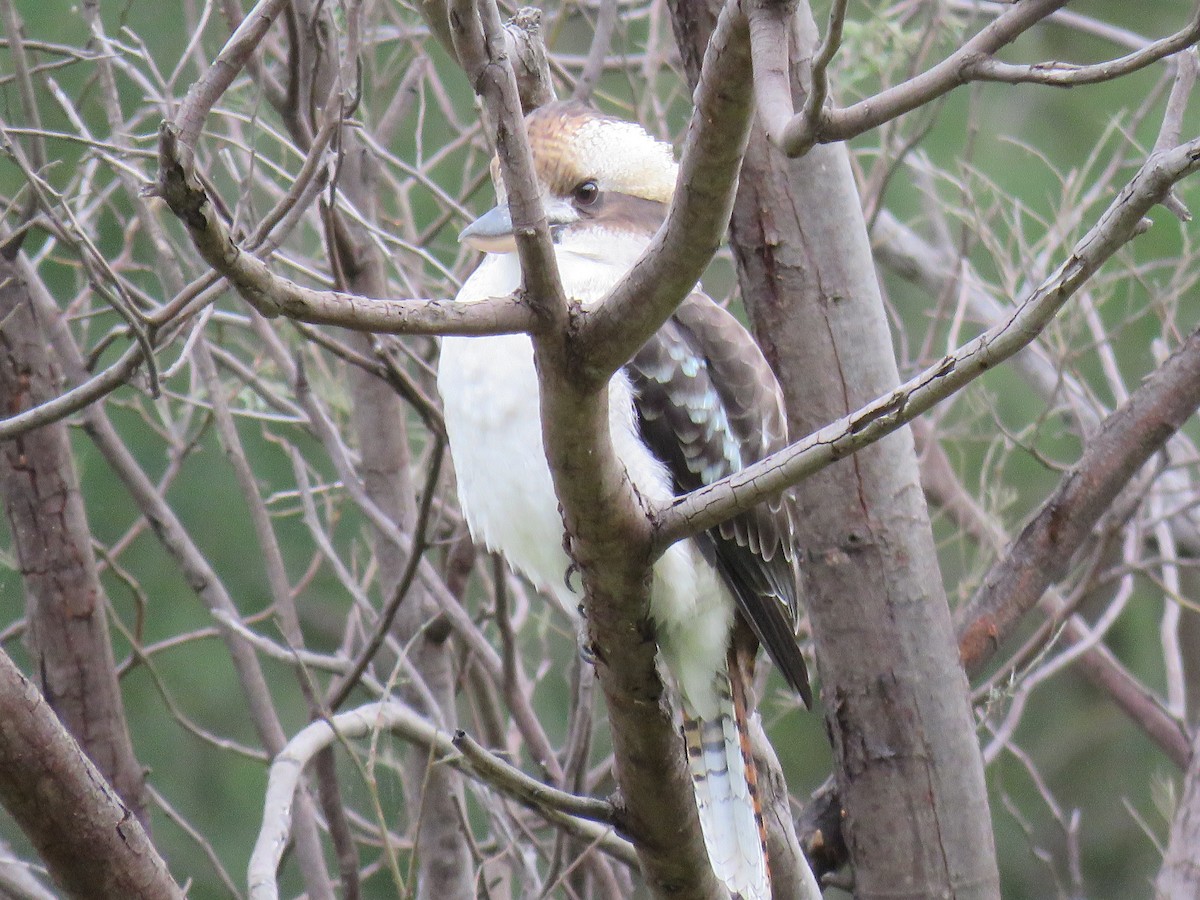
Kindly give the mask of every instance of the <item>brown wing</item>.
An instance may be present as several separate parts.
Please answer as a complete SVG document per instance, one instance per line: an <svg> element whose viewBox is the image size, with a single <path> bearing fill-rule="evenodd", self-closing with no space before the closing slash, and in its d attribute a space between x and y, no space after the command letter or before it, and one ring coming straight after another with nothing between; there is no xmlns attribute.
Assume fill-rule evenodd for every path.
<svg viewBox="0 0 1200 900"><path fill-rule="evenodd" d="M643 440L669 467L677 493L686 493L738 470L787 445L786 419L779 387L770 368L754 340L733 316L701 293L693 293L625 368L633 385ZM798 613L794 502L787 493L773 502L763 503L696 538L704 554L716 565L737 601L741 612L791 686L811 705L811 692L805 663L794 636Z"/></svg>

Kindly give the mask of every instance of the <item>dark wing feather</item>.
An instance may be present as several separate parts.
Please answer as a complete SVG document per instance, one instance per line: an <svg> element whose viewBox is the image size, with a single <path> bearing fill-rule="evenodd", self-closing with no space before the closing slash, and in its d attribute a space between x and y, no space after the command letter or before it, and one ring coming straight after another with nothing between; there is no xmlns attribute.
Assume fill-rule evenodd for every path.
<svg viewBox="0 0 1200 900"><path fill-rule="evenodd" d="M758 346L735 318L702 293L689 295L676 312L627 365L643 439L667 465L679 494L720 479L787 445L786 419L777 382ZM811 696L806 667L794 635L798 614L794 500L786 494L733 518L696 539L704 553L715 564L737 600L741 612L788 682L810 706Z"/></svg>

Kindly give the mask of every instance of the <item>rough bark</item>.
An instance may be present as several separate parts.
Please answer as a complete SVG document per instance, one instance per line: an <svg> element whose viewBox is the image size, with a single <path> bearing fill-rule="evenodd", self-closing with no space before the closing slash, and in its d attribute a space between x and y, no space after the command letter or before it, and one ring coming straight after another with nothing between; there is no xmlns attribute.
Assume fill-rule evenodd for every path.
<svg viewBox="0 0 1200 900"><path fill-rule="evenodd" d="M1200 333L1193 333L1177 353L1155 372L1104 423L1099 432L1090 439L1081 458L1014 541L1011 550L990 569L973 598L959 613L962 653L978 668L988 661L997 648L998 639L1011 633L1017 620L1037 603L1047 588L1064 578L1076 553L1093 534L1093 528L1140 469L1159 451L1200 405Z"/></svg>
<svg viewBox="0 0 1200 900"><path fill-rule="evenodd" d="M66 425L59 421L0 444L0 487L26 596L27 643L39 687L66 727L139 821L146 822L144 776L133 750L117 678L107 624L107 601L97 573L85 510ZM0 403L6 417L34 407L62 393L61 376L48 350L46 333L28 293L28 287L18 266L0 255Z"/></svg>
<svg viewBox="0 0 1200 900"><path fill-rule="evenodd" d="M25 832L57 883L68 896L76 898L157 900L184 896L171 877L145 831L64 728L35 686L19 672L8 656L0 652L0 800Z"/></svg>
<svg viewBox="0 0 1200 900"><path fill-rule="evenodd" d="M911 437L906 428L799 485L806 592L827 720L846 817L845 830L859 897L998 897L998 879L982 766L919 478ZM761 129L756 127L746 156L731 228L742 293L755 330L784 385L794 435L804 435L885 393L899 383L895 360L845 146L817 147L803 158L789 161L770 147ZM687 0L673 0L672 11L683 56L691 77L712 13ZM812 53L811 29L797 37L796 59Z"/></svg>
<svg viewBox="0 0 1200 900"><path fill-rule="evenodd" d="M179 519L121 439L101 404L92 404L83 414L84 429L152 526L153 532L179 567L189 585L209 611L232 620L240 618L238 610L220 577L197 547ZM225 629L224 637L257 734L268 753L276 753L286 745L286 737L252 646L232 629ZM77 385L86 380L87 371L83 355L64 322L57 318L54 302L44 284L37 280L27 260L18 257L17 266L30 291L32 299L67 383ZM306 792L298 797L295 833L297 866L303 871L310 896L327 900L333 896L310 798Z"/></svg>

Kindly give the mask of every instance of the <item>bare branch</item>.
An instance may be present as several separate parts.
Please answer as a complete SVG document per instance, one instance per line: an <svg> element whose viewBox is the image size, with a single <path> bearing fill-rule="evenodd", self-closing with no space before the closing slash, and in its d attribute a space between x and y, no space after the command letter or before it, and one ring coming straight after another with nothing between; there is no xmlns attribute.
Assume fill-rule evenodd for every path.
<svg viewBox="0 0 1200 900"><path fill-rule="evenodd" d="M774 120L768 124L768 133L775 136L778 146L789 156L803 155L814 143L843 140L871 129L918 107L968 81L970 67L1016 39L1025 31L1065 4L1066 0L1031 0L1011 7L939 64L904 83L887 89L873 97L847 108L824 110L815 123L803 115L792 117L790 121ZM775 105L776 112L783 108L782 103Z"/></svg>
<svg viewBox="0 0 1200 900"><path fill-rule="evenodd" d="M34 429L60 421L101 399L120 387L126 385L141 365L144 355L140 344L134 344L127 349L118 360L98 373L58 396L28 409L0 420L0 440L13 439Z"/></svg>
<svg viewBox="0 0 1200 900"><path fill-rule="evenodd" d="M1186 767L1190 754L1189 739L1178 719L1169 714L1154 695L1131 674L1097 638L1096 630L1088 626L1074 610L1083 595L1071 602L1052 584L1042 595L1039 605L1047 616L1026 647L1016 653L1014 665L1043 649L1052 638L1065 645L1061 658L1074 664L1144 731L1181 769ZM953 472L948 458L922 419L913 424L921 445L922 484L931 501L941 507L958 527L970 534L973 540L999 555L1006 551L1009 540L997 520L970 497ZM970 617L977 611L963 608L959 609L957 635L961 660L968 676L974 678L986 671L998 647L1006 642L1023 619L1013 616L1007 617L1007 628L1001 628L994 620L981 622ZM1003 670L990 681L1002 680Z"/></svg>
<svg viewBox="0 0 1200 900"><path fill-rule="evenodd" d="M6 725L0 732L0 800L23 828L58 882L74 898L142 897L183 899L184 894L171 878L164 863L138 821L130 813L60 723L35 687L18 671L7 655L0 652L0 718Z"/></svg>
<svg viewBox="0 0 1200 900"><path fill-rule="evenodd" d="M885 209L877 217L872 233L874 255L880 264L916 284L932 297L955 286L961 293L968 312L986 325L1005 321L1010 312L981 284L974 271L963 271L937 247L927 241ZM1054 355L1043 339L1039 338L1011 357L1010 364L1046 403L1053 403L1060 393L1065 394L1070 413L1077 422L1078 430L1085 435L1094 432L1100 425L1102 412L1093 408L1083 385Z"/></svg>
<svg viewBox="0 0 1200 900"><path fill-rule="evenodd" d="M783 139L784 130L795 114L792 96L792 80L789 36L791 20L796 10L796 3L773 0L756 0L746 4L754 84L754 94L760 120L769 139L778 145Z"/></svg>
<svg viewBox="0 0 1200 900"><path fill-rule="evenodd" d="M744 153L752 116L749 39L746 22L735 4L725 4L707 48L701 77L695 93L696 106L686 136L675 194L665 224L631 271L594 310L580 311L578 350L584 357L580 373L597 384L603 383L639 349L693 288L726 235L737 182L736 175Z"/></svg>
<svg viewBox="0 0 1200 900"><path fill-rule="evenodd" d="M147 822L143 769L133 750L117 678L107 622L107 598L97 572L79 478L65 424L58 423L0 445L0 496L3 500L26 599L29 647L42 689L55 710L140 822ZM23 266L0 255L0 404L6 411L34 407L60 390L60 374L47 347L45 309L36 305Z"/></svg>
<svg viewBox="0 0 1200 900"><path fill-rule="evenodd" d="M16 856L7 842L0 839L0 890L11 896L11 900L56 900L55 894L51 893L43 884L34 866Z"/></svg>
<svg viewBox="0 0 1200 900"><path fill-rule="evenodd" d="M507 792L531 805L549 807L565 814L611 826L616 825L613 805L609 802L575 795L554 788L532 778L506 764L482 747L461 729L453 737L452 744L463 756L470 767L481 777L493 784L502 785Z"/></svg>
<svg viewBox="0 0 1200 900"><path fill-rule="evenodd" d="M970 81L1000 81L1008 83L1034 83L1064 87L1102 82L1134 72L1195 44L1200 37L1200 11L1194 14L1191 22L1179 32L1120 58L1099 64L1081 66L1058 62L1047 62L1028 65L1005 64L993 58L995 53L1064 5L1066 0L1028 0L1010 7L943 61L911 79L849 107L820 109L807 106L802 113L785 120L791 105L775 83L772 87L768 132L788 156L802 155L815 143L848 140L927 103ZM765 56L761 63L765 72L778 65Z"/></svg>
<svg viewBox="0 0 1200 900"><path fill-rule="evenodd" d="M1200 13L1196 13L1186 27L1175 34L1157 41L1122 57L1097 64L1081 65L1053 61L1024 65L1007 64L994 59L984 60L971 67L970 80L1005 82L1011 84L1030 83L1059 87L1069 87L1099 83L1132 73L1192 46L1200 39Z"/></svg>
<svg viewBox="0 0 1200 900"><path fill-rule="evenodd" d="M516 297L498 298L469 305L440 300L387 301L334 291L319 291L304 287L272 273L266 264L234 242L188 163L188 157L171 125L164 124L160 132L160 180L157 190L186 227L198 252L216 271L225 276L250 304L267 317L283 315L314 324L329 324L384 333L467 334L496 334L530 330L534 321L529 307Z"/></svg>
<svg viewBox="0 0 1200 900"><path fill-rule="evenodd" d="M658 513L655 544L659 552L675 541L700 532L776 494L809 475L896 430L1029 344L1069 299L1107 259L1142 230L1145 213L1166 197L1173 185L1200 168L1200 138L1150 158L1107 209L1097 224L1080 240L1066 261L1010 315L1007 321L992 328L887 395L804 438L783 451L686 496Z"/></svg>
<svg viewBox="0 0 1200 900"><path fill-rule="evenodd" d="M435 764L449 764L461 772L479 778L542 814L552 824L573 829L573 833L597 843L602 849L630 862L632 854L628 844L611 832L611 826L601 826L577 816L581 809L598 816L604 814L599 801L590 802L551 790L493 756L480 757L487 752L474 745L470 756L459 752L454 741L404 705L392 700L370 704L315 723L300 731L275 758L270 771L262 825L249 865L249 893L251 900L274 900L279 897L275 876L289 830L292 800L304 769L318 751L338 740L367 736L378 731L391 731L431 753Z"/></svg>
<svg viewBox="0 0 1200 900"><path fill-rule="evenodd" d="M1076 550L1091 533L1093 526L1132 477L1200 405L1200 332L1196 333L1159 369L1140 386L1088 444L1078 464L1024 530L1007 555L990 572L970 604L961 611L960 622L969 624L970 632L959 635L970 656L982 663L991 653L973 650L976 641L994 650L998 639L1011 631L1014 621L1035 604L1047 587L1064 576Z"/></svg>
<svg viewBox="0 0 1200 900"><path fill-rule="evenodd" d="M44 139L35 133L42 130L40 112L30 71L23 32L23 24L12 0L3 0L0 4L0 12L8 37L7 43L13 67L13 73L19 92L22 113L26 123L35 132L31 147L32 163L39 170L45 169L47 162L47 155Z"/></svg>
<svg viewBox="0 0 1200 900"><path fill-rule="evenodd" d="M256 6L245 16L202 78L192 85L176 116L180 141L185 147L194 148L210 111L248 61L281 11L288 5L286 0L259 0Z"/></svg>
<svg viewBox="0 0 1200 900"><path fill-rule="evenodd" d="M1109 491L1146 450L1101 428L1168 356L1157 348L1195 342L1200 251L1191 227L1132 242L1077 285L1116 227L1131 236L1151 171L1187 140L1197 4L1156 4L1127 29L1047 0L908 0L875 6L826 0L819 34L808 0L743 0L695 103L690 90L724 0L591 0L510 15L486 0L422 0L415 4L188 0L179 6L181 42L143 41L142 18L109 19L98 1L79 7L79 47L44 41L47 18L0 0L0 45L14 123L0 122L0 142L17 180L0 213L0 242L43 315L66 383L0 410L0 449L57 497L41 431L71 432L93 527L112 638L127 658L115 668L165 816L158 846L194 894L245 895L229 874L244 863L201 822L245 823L246 797L182 789L196 765L253 774L288 740L260 734L319 705L397 699L438 733L435 751L396 732L331 739L302 771L283 840L295 843L278 878L317 900L355 898L390 877L396 892L496 898L531 890L575 900L671 893L714 898L645 607L659 515L672 537L703 524L642 503L608 445L604 376L675 301L631 286L606 309L560 302L536 238L527 260L533 290L460 308L447 302L476 257L453 236L483 198L498 126L511 196L536 220L536 196L523 197L519 117L565 87L671 141L699 105L679 198L701 230L674 219L642 266L690 290L721 221L722 193L738 178L730 245L703 274L719 303L735 266L746 314L787 395L792 437L818 432L753 483L718 487L692 513L715 518L765 495L780 466L819 466L913 415L936 387L1038 331L1003 371L957 391L915 422L922 473L902 432L796 485L810 636L841 784L803 840L816 865L855 858L856 891L871 897L925 880L908 894L994 893L986 802L1011 810L1060 893L1083 896L1097 881L1131 896L1153 876L1152 862L1123 855L1134 828L1102 785L1070 782L1067 805L1046 784L1066 676L1082 675L1105 726L1137 795L1168 788L1145 782L1156 758L1186 770L1194 755L1187 723L1200 709L1200 458L1187 424L1136 473L1089 532L1087 490ZM441 449L433 334L529 333L537 347L547 445L586 599L586 631L469 540ZM1074 564L1022 615L1028 592L1000 611L967 605L1027 521L1067 475L1088 485L1049 499L1078 518ZM787 785L761 754L758 770L775 898L814 894L790 833ZM1029 776L983 784L961 662L992 733L986 753ZM0 563L16 572L58 516L51 504L0 542ZM12 606L0 640L36 682L36 616ZM772 739L820 730L777 690L762 708ZM1183 788L1168 865L1186 859L1193 777ZM1016 83L1095 84L1155 63L1146 73L1075 93L1025 90ZM1099 816L1122 867L1100 871L1093 848ZM455 29L482 105L446 62ZM154 134L164 116L178 125L164 174ZM939 115L947 90L969 81L990 83ZM166 609L164 588L202 597L201 606ZM754 118L744 166L732 159L745 116ZM142 186L179 181L174 210ZM817 144L796 160L776 149L797 135ZM1052 132L1064 112L1094 141ZM0 838L0 883L21 870L4 848ZM819 143L879 123L850 147ZM0 345L19 334L16 317L0 314ZM1102 221L1100 215L1148 156L1151 160ZM366 780L339 794L347 762ZM759 114L738 105L749 75ZM1130 115L1119 112L1139 83L1148 89ZM1186 221L1184 205L1165 192L1159 203ZM1068 41L1039 63L1044 36ZM1073 295L1047 325L1038 311ZM1157 142L1148 117L1167 103Z"/></svg>

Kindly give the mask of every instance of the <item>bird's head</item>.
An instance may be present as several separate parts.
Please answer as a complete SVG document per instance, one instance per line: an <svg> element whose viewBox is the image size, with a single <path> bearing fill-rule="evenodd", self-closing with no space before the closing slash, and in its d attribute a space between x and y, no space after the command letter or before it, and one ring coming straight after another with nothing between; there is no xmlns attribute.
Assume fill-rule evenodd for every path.
<svg viewBox="0 0 1200 900"><path fill-rule="evenodd" d="M618 242L633 240L643 244L662 224L674 189L677 170L670 145L654 139L639 125L612 117L576 101L559 101L539 108L526 117L526 126L543 205L555 244L562 250L590 256L605 255ZM497 206L469 225L459 238L473 248L490 253L510 253L516 250L513 225L496 161L491 168L499 202Z"/></svg>

